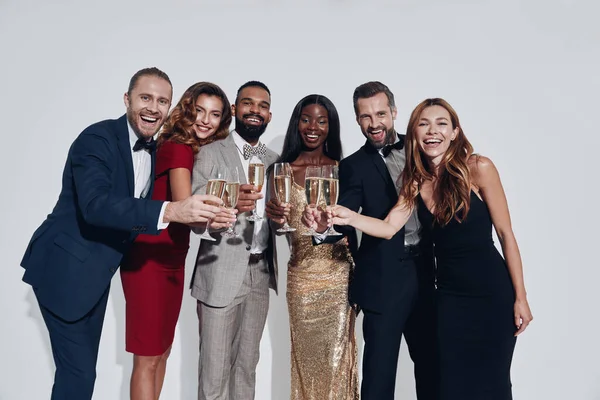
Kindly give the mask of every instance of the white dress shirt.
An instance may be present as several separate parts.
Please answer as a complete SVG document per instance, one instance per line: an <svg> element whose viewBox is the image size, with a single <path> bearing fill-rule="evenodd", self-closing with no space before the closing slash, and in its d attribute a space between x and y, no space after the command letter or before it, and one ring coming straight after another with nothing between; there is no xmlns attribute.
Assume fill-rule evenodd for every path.
<svg viewBox="0 0 600 400"><path fill-rule="evenodd" d="M265 183L263 186L261 191L263 198L256 201L256 214L264 218L261 220L253 222L254 226L252 244L250 252L253 254L258 254L264 252L268 246L269 232L268 221L265 215L265 201L266 189L267 185L265 176ZM233 129L231 133L239 155L244 171L240 171L240 173L248 174L250 159L246 160L243 155L243 149L244 145L250 145ZM257 147L260 143L259 141L256 145L251 147Z"/></svg>
<svg viewBox="0 0 600 400"><path fill-rule="evenodd" d="M127 122L131 152L132 156L134 179L134 198L142 198L146 196L151 186L151 182L152 163L151 154L145 149L134 151L132 150L138 139L138 137L129 123L129 120ZM162 222L165 210L168 202L163 202L157 223L158 230L165 229L169 224Z"/></svg>

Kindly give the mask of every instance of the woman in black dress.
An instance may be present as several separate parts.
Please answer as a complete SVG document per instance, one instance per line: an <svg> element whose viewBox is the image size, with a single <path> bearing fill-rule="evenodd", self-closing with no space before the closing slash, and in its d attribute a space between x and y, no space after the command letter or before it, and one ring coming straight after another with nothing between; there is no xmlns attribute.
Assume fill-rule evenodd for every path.
<svg viewBox="0 0 600 400"><path fill-rule="evenodd" d="M423 228L423 235L430 235L433 241L437 268L437 312L441 375L441 399L446 400L512 400L510 368L517 335L523 332L532 319L524 285L520 253L513 233L506 199L498 173L490 159L473 153L473 149L462 131L457 114L444 99L427 99L418 105L411 115L406 136L406 165L402 175L402 186L398 203L390 212L384 221L363 216L340 206L333 208L329 215L335 225L350 225L372 236L390 238L401 229L415 206ZM496 230L504 256L497 251L492 238L492 225Z"/></svg>

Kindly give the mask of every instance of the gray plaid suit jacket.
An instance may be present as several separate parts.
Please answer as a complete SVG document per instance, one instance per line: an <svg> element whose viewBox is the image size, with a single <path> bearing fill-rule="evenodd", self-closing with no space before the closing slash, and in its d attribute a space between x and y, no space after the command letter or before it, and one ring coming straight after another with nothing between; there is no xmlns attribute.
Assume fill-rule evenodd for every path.
<svg viewBox="0 0 600 400"><path fill-rule="evenodd" d="M236 230L242 237L235 239L225 238L217 234L212 234L216 241L201 241L191 285L193 297L210 306L217 307L225 307L233 301L241 286L247 270L253 235L253 223L246 220L249 213L242 213L238 218ZM204 194L212 165L216 164L228 167L237 166L240 173L240 183L247 183L247 173L242 166L238 150L231 134L225 138L201 147L196 156L192 176L192 194ZM277 267L273 244L274 236L270 230L269 244L266 254L270 275L270 287L277 292ZM278 154L268 149L264 160L265 170L278 159Z"/></svg>

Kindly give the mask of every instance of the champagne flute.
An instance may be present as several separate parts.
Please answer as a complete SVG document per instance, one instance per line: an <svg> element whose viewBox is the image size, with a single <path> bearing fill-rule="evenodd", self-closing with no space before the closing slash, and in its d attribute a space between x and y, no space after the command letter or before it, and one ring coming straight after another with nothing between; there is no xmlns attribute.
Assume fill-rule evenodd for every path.
<svg viewBox="0 0 600 400"><path fill-rule="evenodd" d="M261 192L264 184L264 180L265 170L263 162L256 156L252 156L249 163L248 174L248 184L258 187L258 192ZM252 215L247 218L248 221L260 221L264 219L256 213L256 200L255 202L255 207L252 211Z"/></svg>
<svg viewBox="0 0 600 400"><path fill-rule="evenodd" d="M276 163L274 166L274 185L276 197L280 203L289 203L291 194L292 170L289 163ZM296 231L296 229L289 226L287 219L286 217L284 224L281 228L277 229L277 232L283 233Z"/></svg>
<svg viewBox="0 0 600 400"><path fill-rule="evenodd" d="M224 194L227 180L227 175L226 168L217 165L213 165L210 172L209 179L206 186L206 194L213 195L222 199ZM204 232L200 236L201 240L216 241L209 233L209 227L211 220L208 220ZM217 206L220 204L207 203Z"/></svg>
<svg viewBox="0 0 600 400"><path fill-rule="evenodd" d="M332 207L338 204L337 203L339 194L339 184L338 165L324 165L322 168L322 176L321 180L322 184L322 197L327 207ZM342 234L334 230L333 225L329 225L326 236L337 236Z"/></svg>
<svg viewBox="0 0 600 400"><path fill-rule="evenodd" d="M321 200L321 167L315 166L310 166L306 168L305 177L305 192L307 203L310 208L316 208ZM317 235L313 228L310 228L309 232L302 234L305 236L312 236Z"/></svg>
<svg viewBox="0 0 600 400"><path fill-rule="evenodd" d="M229 209L233 209L236 207L239 197L240 183L238 167L234 167L230 170L229 179L226 184L225 189L224 197L223 198L224 202L224 206ZM235 223L226 230L222 232L221 235L230 238L237 238L241 236L235 231L234 227Z"/></svg>

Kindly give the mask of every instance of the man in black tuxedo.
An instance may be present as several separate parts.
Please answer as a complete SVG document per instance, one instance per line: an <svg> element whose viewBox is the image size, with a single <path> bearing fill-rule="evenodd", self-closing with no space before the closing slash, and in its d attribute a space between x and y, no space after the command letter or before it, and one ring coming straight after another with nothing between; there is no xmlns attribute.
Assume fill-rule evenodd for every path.
<svg viewBox="0 0 600 400"><path fill-rule="evenodd" d="M356 233L351 227L334 227L347 236L352 250L356 266L350 289L350 301L364 311L363 332L365 342L363 358L363 378L361 392L361 400L385 400L394 398L397 365L402 334L404 334L415 369L416 391L419 400L433 400L438 398L438 367L435 336L434 281L434 263L429 239L419 237L419 226L415 213L401 231L388 241L363 234L359 248ZM400 174L405 165L404 135L398 135L394 129L394 122L397 112L393 95L387 86L379 82L368 82L356 88L353 98L357 121L367 141L358 151L341 161L339 165L340 195L338 203L350 209L375 218L383 219L397 202ZM305 223L314 227L320 232L325 229L325 215L307 210L304 215Z"/></svg>

